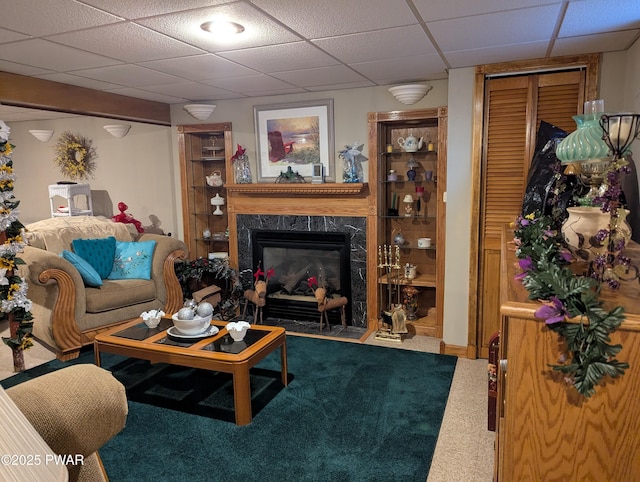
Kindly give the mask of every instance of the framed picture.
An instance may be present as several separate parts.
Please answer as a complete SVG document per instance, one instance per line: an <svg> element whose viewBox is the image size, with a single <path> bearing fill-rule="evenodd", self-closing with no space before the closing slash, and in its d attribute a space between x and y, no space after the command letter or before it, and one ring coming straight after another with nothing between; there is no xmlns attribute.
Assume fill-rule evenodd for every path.
<svg viewBox="0 0 640 482"><path fill-rule="evenodd" d="M278 176L289 168L306 178L312 178L314 165L322 164L325 180L334 181L334 155L333 98L324 100L296 102L292 103L254 106L258 176L258 182L274 182Z"/></svg>

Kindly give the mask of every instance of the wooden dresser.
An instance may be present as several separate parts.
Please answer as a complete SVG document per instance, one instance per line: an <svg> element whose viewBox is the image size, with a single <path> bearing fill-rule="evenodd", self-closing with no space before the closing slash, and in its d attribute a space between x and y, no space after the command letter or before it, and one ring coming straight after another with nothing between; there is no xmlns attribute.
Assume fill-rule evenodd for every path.
<svg viewBox="0 0 640 482"><path fill-rule="evenodd" d="M626 283L619 291L602 290L607 308L624 305L627 318L619 330L612 335L612 343L622 343L623 348L617 359L629 363L630 367L623 376L597 387L595 395L587 400L563 383L561 372L554 372L548 365L558 363L558 357L564 348L557 335L546 327L544 322L536 319L533 314L541 304L528 300L528 293L514 277L518 272L511 232L505 229L503 236L501 267L501 331L498 379L498 420L494 479L502 482L523 481L593 481L623 482L640 481L640 281ZM640 266L640 247L634 243L625 254L630 254L636 266Z"/></svg>

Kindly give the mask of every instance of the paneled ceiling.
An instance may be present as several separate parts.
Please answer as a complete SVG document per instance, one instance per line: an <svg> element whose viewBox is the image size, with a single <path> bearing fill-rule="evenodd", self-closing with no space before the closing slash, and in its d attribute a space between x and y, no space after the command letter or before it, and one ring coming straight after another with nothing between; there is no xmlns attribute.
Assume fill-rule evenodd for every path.
<svg viewBox="0 0 640 482"><path fill-rule="evenodd" d="M249 0L0 0L0 67L2 71L171 104L399 84L447 78L448 69L491 63L628 49L640 35L640 0ZM200 29L200 24L221 17L243 24L245 31L230 40L222 41Z"/></svg>

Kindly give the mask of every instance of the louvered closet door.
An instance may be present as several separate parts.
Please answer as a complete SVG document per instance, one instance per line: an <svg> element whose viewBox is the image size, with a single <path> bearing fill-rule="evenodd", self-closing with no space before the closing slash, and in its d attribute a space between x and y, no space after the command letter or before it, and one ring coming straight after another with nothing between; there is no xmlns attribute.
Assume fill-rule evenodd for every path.
<svg viewBox="0 0 640 482"><path fill-rule="evenodd" d="M499 288L500 238L502 226L513 221L520 212L529 168L534 151L536 135L541 119L570 132L576 128L572 116L580 112L584 101L584 71L567 72L496 78L486 80L485 119L483 165L482 210L480 248L480 296L478 306L478 344L481 357L488 357L489 338L499 329Z"/></svg>

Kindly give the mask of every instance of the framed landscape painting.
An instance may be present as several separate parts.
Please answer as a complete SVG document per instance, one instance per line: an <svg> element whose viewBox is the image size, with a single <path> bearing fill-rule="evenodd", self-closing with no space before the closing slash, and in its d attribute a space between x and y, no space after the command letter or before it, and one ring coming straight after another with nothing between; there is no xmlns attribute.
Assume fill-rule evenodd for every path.
<svg viewBox="0 0 640 482"><path fill-rule="evenodd" d="M254 106L258 176L258 182L274 182L278 176L289 168L306 178L313 176L313 164L322 163L325 180L333 181L334 154L333 99L310 101L282 104Z"/></svg>

